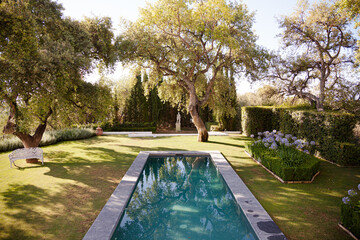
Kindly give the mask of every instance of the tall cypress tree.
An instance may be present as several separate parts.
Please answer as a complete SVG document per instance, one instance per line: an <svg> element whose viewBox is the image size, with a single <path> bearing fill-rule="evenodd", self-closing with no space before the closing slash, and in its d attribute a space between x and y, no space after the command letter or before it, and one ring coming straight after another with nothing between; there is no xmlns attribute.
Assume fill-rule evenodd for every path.
<svg viewBox="0 0 360 240"><path fill-rule="evenodd" d="M136 82L134 86L131 91L130 98L126 101L125 120L127 122L133 122L140 123L148 121L148 104L146 98L144 94L144 89L142 85L141 77L139 74L136 78Z"/></svg>

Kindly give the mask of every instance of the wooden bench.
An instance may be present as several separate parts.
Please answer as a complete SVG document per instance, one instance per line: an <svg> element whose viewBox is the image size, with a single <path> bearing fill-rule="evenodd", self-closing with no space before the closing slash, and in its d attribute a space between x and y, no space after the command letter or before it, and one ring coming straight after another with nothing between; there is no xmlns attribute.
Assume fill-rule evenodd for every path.
<svg viewBox="0 0 360 240"><path fill-rule="evenodd" d="M11 169L12 167L13 162L15 166L16 166L14 162L15 160L24 159L29 159L34 158L41 159L42 163L42 165L44 164L43 159L43 151L41 148L37 148L23 148L14 150L13 152L9 154L10 165Z"/></svg>

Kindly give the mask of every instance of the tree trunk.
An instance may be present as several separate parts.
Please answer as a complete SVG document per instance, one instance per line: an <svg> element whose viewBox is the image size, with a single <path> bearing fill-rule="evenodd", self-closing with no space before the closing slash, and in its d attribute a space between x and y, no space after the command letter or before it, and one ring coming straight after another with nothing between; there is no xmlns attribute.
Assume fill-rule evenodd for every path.
<svg viewBox="0 0 360 240"><path fill-rule="evenodd" d="M326 78L325 80L323 76L321 80L320 78L320 86L319 101L318 100L316 107L318 112L319 111L324 111L324 107L325 93L325 86Z"/></svg>
<svg viewBox="0 0 360 240"><path fill-rule="evenodd" d="M38 147L44 133L46 129L47 124L47 120L49 117L53 112L51 108L50 107L48 113L44 116L42 121L41 122L38 126L33 136L29 134L21 132L18 131L17 119L16 117L18 113L17 105L16 100L13 101L9 101L10 108L10 112L7 123L4 127L3 129L3 133L6 134L12 134L18 137L22 142L25 148ZM37 163L39 159L26 159L27 164L28 163Z"/></svg>
<svg viewBox="0 0 360 240"><path fill-rule="evenodd" d="M324 109L323 102L319 101L318 101L316 105L317 111L322 112L320 111L324 111Z"/></svg>
<svg viewBox="0 0 360 240"><path fill-rule="evenodd" d="M208 140L208 133L206 129L205 125L202 119L200 118L199 113L199 103L197 99L196 94L191 94L190 92L190 102L188 108L188 109L193 120L194 125L196 126L198 133L198 141L201 142L207 142Z"/></svg>
<svg viewBox="0 0 360 240"><path fill-rule="evenodd" d="M24 148L27 148L38 147L46 128L46 123L42 124L40 124L36 130L34 135L32 137L31 135L19 132L12 133L16 136L21 140L24 146ZM38 159L34 158L30 159L26 159L26 162L29 163L37 163L38 161Z"/></svg>

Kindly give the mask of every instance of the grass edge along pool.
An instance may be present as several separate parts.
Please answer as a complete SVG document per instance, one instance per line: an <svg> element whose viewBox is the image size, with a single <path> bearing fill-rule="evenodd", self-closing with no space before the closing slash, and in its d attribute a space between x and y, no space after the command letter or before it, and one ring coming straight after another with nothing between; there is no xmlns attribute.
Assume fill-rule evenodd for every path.
<svg viewBox="0 0 360 240"><path fill-rule="evenodd" d="M149 156L175 156L179 155L186 156L209 156L215 166L220 173L224 181L231 191L237 203L245 215L256 235L261 240L274 240L287 239L275 223L246 186L224 157L219 151L168 151L162 152L148 151L146 152L140 152L106 204L86 234L83 239L86 240L111 239L112 235L115 230L135 187L139 177L146 163Z"/></svg>

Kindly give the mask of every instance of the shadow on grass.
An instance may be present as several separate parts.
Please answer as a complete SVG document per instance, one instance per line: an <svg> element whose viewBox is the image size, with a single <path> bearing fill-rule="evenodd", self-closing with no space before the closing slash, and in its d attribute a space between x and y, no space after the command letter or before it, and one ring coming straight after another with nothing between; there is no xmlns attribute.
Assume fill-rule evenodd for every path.
<svg viewBox="0 0 360 240"><path fill-rule="evenodd" d="M208 141L208 143L223 145L234 147L241 148L245 148L243 144L235 144L222 142L216 141Z"/></svg>
<svg viewBox="0 0 360 240"><path fill-rule="evenodd" d="M240 135L235 136L231 136L230 134L230 136L232 140L243 141L248 141L253 140L249 137L247 137L242 135L238 136Z"/></svg>
<svg viewBox="0 0 360 240"><path fill-rule="evenodd" d="M7 224L3 227L5 232L0 235L0 239L81 239L85 234L112 193L140 151L144 151L148 150L159 151L184 150L162 147L154 148L150 148L135 146L123 146L122 150L126 149L125 153L112 149L108 149L104 147L86 147L81 144L75 148L87 151L82 155L77 155L73 152L61 150L57 151L47 151L45 156L46 160L44 167L50 169L41 176L42 181L46 176L50 176L57 182L54 187L56 187L58 191L52 191L48 189L50 185L37 185L16 183L8 185L1 195L6 207L2 214L18 224ZM55 179L62 179L61 181Z"/></svg>
<svg viewBox="0 0 360 240"><path fill-rule="evenodd" d="M23 171L27 170L28 169L33 169L45 167L45 166L41 164L41 160L39 163L35 163L38 165L32 166L28 166L24 167L20 166L14 164L14 165L16 168L16 170Z"/></svg>
<svg viewBox="0 0 360 240"><path fill-rule="evenodd" d="M29 235L29 233L13 225L9 227L5 227L0 224L0 239L5 240L24 240L28 240L39 239L34 236ZM5 233L7 234L4 234Z"/></svg>
<svg viewBox="0 0 360 240"><path fill-rule="evenodd" d="M26 229L28 224L33 225L31 224L42 225L47 224L46 218L40 214L35 210L37 206L44 204L49 204L49 196L44 189L35 186L30 184L23 185L19 184L11 184L6 191L2 193L2 196L6 205L8 211L5 212L5 215L10 217L16 220L17 224L8 227L4 227L4 233L2 230L2 234L6 233L6 236L1 236L1 239L41 239L41 236L35 235L30 235Z"/></svg>
<svg viewBox="0 0 360 240"><path fill-rule="evenodd" d="M100 197L106 202L106 198L102 195L102 190L108 194L107 186L103 185L99 186L101 189L96 189L85 186L80 186L76 184L61 184L61 191L51 194L45 189L29 184L24 185L18 184L12 184L6 191L2 193L3 198L6 205L6 211L4 215L15 220L16 224L5 227L6 236L0 237L2 239L81 239L95 218L98 211L91 201Z"/></svg>

